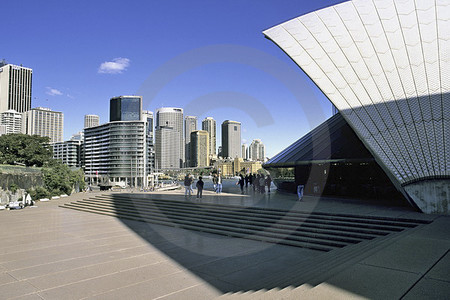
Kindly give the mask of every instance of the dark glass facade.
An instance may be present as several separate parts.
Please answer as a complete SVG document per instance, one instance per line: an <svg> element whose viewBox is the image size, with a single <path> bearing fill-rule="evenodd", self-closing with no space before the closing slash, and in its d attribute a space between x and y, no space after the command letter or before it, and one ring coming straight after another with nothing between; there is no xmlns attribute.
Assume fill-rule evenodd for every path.
<svg viewBox="0 0 450 300"><path fill-rule="evenodd" d="M141 120L142 106L142 97L138 96L122 96L118 97L110 99L110 122L119 121L137 121Z"/></svg>

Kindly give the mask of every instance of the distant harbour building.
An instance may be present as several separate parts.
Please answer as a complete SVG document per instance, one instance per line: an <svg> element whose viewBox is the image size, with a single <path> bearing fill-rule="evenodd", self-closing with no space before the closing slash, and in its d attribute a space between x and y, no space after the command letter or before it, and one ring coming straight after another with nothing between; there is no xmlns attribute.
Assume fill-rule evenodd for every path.
<svg viewBox="0 0 450 300"><path fill-rule="evenodd" d="M265 158L265 147L263 143L262 143L260 139L254 139L250 145L248 151L249 155L249 159L255 161L260 161L264 162Z"/></svg>
<svg viewBox="0 0 450 300"><path fill-rule="evenodd" d="M366 150L375 161L375 165L411 206L425 213L450 213L449 197L450 193L450 86L449 82L450 60L449 1L388 1L357 0L345 2L301 16L264 31L265 36L279 46L311 79L340 112L323 123L324 127L342 120L355 134ZM325 185L325 191L341 187L346 180L350 183L345 186L346 190L353 187L358 177L365 177L368 172L364 168L370 161L359 162L358 176L354 177L355 170L349 170L348 165L340 165L322 153L332 168L336 167L334 175L326 173L341 184ZM306 136L269 161L272 166L286 166L293 163L292 158L307 159L312 163L306 150L311 147L302 143L311 139ZM298 164L294 172L297 184L305 180ZM336 136L329 136L329 146L337 145ZM370 186L373 176L363 183ZM343 155L331 149L331 155Z"/></svg>
<svg viewBox="0 0 450 300"><path fill-rule="evenodd" d="M202 122L202 130L204 130L208 132L210 145L210 155L212 156L216 156L217 152L216 151L216 121L211 117L206 117Z"/></svg>
<svg viewBox="0 0 450 300"><path fill-rule="evenodd" d="M0 113L5 111L12 110L22 113L31 110L32 76L32 69L7 63L3 60L0 64Z"/></svg>
<svg viewBox="0 0 450 300"><path fill-rule="evenodd" d="M0 113L0 125L4 125L6 129L6 130L5 134L18 133L23 133L22 122L23 115L20 113L14 110L7 110L7 111Z"/></svg>
<svg viewBox="0 0 450 300"><path fill-rule="evenodd" d="M142 110L142 96L117 96L119 97L114 97L110 99L110 122L119 121L137 121L141 120Z"/></svg>
<svg viewBox="0 0 450 300"><path fill-rule="evenodd" d="M53 111L49 108L37 107L23 113L23 118L22 123L23 129L21 131L29 135L37 135L50 138L50 142L63 142L63 134L64 116L62 112Z"/></svg>
<svg viewBox="0 0 450 300"><path fill-rule="evenodd" d="M188 167L193 166L193 164L191 160L191 133L197 130L197 123L198 121L196 116L185 116L185 124L184 128L185 136L184 135L185 141L185 166Z"/></svg>
<svg viewBox="0 0 450 300"><path fill-rule="evenodd" d="M52 143L51 145L53 150L53 158L59 160L64 164L68 165L70 167L77 167L77 168L81 167L81 160L82 142L78 140L68 140L68 141Z"/></svg>
<svg viewBox="0 0 450 300"><path fill-rule="evenodd" d="M98 126L100 125L100 118L98 115L94 115L90 114L84 116L84 128L88 128Z"/></svg>
<svg viewBox="0 0 450 300"><path fill-rule="evenodd" d="M210 165L210 153L209 149L210 145L209 140L209 135L207 131L201 130L196 130L191 133L190 141L191 149L191 157L192 167L206 167Z"/></svg>
<svg viewBox="0 0 450 300"><path fill-rule="evenodd" d="M184 166L185 154L185 148L183 134L183 109L171 107L164 107L156 110L155 135L155 150L156 160L155 167L158 169L178 169Z"/></svg>
<svg viewBox="0 0 450 300"><path fill-rule="evenodd" d="M227 120L222 123L222 157L227 158L231 158L233 159L237 157L240 158L241 156L241 123L235 121Z"/></svg>

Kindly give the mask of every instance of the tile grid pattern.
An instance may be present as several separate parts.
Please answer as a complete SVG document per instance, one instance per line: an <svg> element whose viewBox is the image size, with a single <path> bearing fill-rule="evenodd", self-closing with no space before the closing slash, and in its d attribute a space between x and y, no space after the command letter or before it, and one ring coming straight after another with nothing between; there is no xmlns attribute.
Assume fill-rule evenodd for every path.
<svg viewBox="0 0 450 300"><path fill-rule="evenodd" d="M310 77L340 111L385 169L402 185L422 179L450 176L450 156L445 152L450 143L450 136L445 134L450 128L450 106L450 66L449 62L450 40L450 3L446 1L382 0L377 1L355 0L324 9L299 17L267 30L263 33L281 47Z"/></svg>

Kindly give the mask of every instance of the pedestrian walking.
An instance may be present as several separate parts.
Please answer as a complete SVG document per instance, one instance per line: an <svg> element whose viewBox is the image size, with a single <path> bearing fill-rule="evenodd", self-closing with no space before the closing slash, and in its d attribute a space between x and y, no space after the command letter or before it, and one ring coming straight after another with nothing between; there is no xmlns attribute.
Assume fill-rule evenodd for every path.
<svg viewBox="0 0 450 300"><path fill-rule="evenodd" d="M217 192L217 185L218 179L217 174L214 174L212 180L213 184L214 192Z"/></svg>
<svg viewBox="0 0 450 300"><path fill-rule="evenodd" d="M265 193L265 177L262 173L261 176L259 180L260 193Z"/></svg>
<svg viewBox="0 0 450 300"><path fill-rule="evenodd" d="M200 175L199 179L196 184L197 190L197 198L202 198L202 193L204 185L204 183L201 176Z"/></svg>
<svg viewBox="0 0 450 300"><path fill-rule="evenodd" d="M245 180L242 174L240 174L240 177L238 183L240 187L241 193L242 194L244 194L244 189L243 191L244 185Z"/></svg>
<svg viewBox="0 0 450 300"><path fill-rule="evenodd" d="M217 193L221 193L222 191L222 178L221 174L218 174L217 179Z"/></svg>
<svg viewBox="0 0 450 300"><path fill-rule="evenodd" d="M248 188L249 180L249 176L247 173L244 179L245 180L245 184L246 190Z"/></svg>
<svg viewBox="0 0 450 300"><path fill-rule="evenodd" d="M185 197L189 195L190 197L192 192L192 180L193 180L190 174L189 173L185 176L184 180L185 192Z"/></svg>
<svg viewBox="0 0 450 300"><path fill-rule="evenodd" d="M254 175L253 184L253 190L257 192L259 192L260 191L259 184L260 175L258 174L257 173L255 177Z"/></svg>
<svg viewBox="0 0 450 300"><path fill-rule="evenodd" d="M299 184L297 187L298 201L303 201L304 186L303 184Z"/></svg>
<svg viewBox="0 0 450 300"><path fill-rule="evenodd" d="M270 189L272 181L272 179L270 175L267 175L265 182L268 190L268 193L270 193Z"/></svg>

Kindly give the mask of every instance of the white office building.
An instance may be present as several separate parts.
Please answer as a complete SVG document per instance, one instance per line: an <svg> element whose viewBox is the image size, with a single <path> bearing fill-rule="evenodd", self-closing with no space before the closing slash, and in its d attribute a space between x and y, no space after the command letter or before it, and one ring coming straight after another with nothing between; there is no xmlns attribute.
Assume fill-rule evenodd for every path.
<svg viewBox="0 0 450 300"><path fill-rule="evenodd" d="M100 118L98 115L94 115L90 114L84 116L84 128L88 128L98 126L100 125Z"/></svg>
<svg viewBox="0 0 450 300"><path fill-rule="evenodd" d="M22 130L22 118L23 118L22 114L14 110L7 110L7 111L0 113L0 125L4 125L6 129L6 130L5 134L18 133L23 133Z"/></svg>
<svg viewBox="0 0 450 300"><path fill-rule="evenodd" d="M262 143L260 139L254 139L250 145L248 151L250 161L251 160L256 161L260 161L264 162L265 158L265 147L263 143Z"/></svg>
<svg viewBox="0 0 450 300"><path fill-rule="evenodd" d="M50 138L50 142L63 142L63 132L64 116L62 112L53 111L48 108L38 107L23 113L23 119L22 124L23 128L23 132L27 134L32 135L46 136Z"/></svg>

